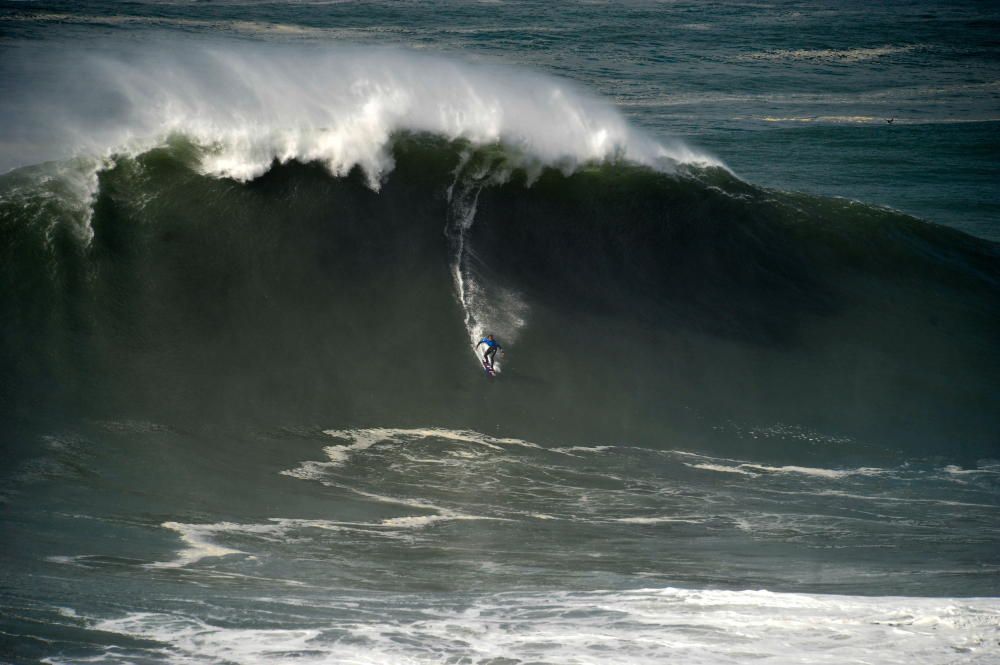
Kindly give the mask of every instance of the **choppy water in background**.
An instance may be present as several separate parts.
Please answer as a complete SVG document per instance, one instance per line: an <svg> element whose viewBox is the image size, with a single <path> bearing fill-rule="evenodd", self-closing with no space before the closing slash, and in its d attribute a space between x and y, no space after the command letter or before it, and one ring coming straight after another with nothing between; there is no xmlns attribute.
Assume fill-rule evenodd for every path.
<svg viewBox="0 0 1000 665"><path fill-rule="evenodd" d="M1000 659L1000 284L998 171L999 13L978 3L524 3L3 3L0 13L0 297L0 661L16 663L529 663L680 662L989 663ZM495 331L510 351L489 383L468 347L483 331Z"/></svg>

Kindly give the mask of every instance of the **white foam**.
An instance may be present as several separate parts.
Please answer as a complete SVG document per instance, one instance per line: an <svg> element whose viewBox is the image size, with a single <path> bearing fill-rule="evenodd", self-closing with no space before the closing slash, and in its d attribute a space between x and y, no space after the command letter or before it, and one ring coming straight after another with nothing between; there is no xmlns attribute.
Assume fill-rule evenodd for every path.
<svg viewBox="0 0 1000 665"><path fill-rule="evenodd" d="M238 554L249 554L243 551L219 545L213 539L221 535L230 535L249 536L270 540L285 541L289 531L306 528L313 528L329 530L339 530L355 526L350 523L340 523L331 521L284 518L272 518L262 523L217 522L213 523L191 523L165 522L161 526L178 533L187 547L182 549L172 560L147 564L151 568L180 568L196 563L206 558L221 557Z"/></svg>
<svg viewBox="0 0 1000 665"><path fill-rule="evenodd" d="M553 452L572 453L576 452L595 453L602 453L615 448L615 446L605 445L599 445L597 446L576 446L553 448Z"/></svg>
<svg viewBox="0 0 1000 665"><path fill-rule="evenodd" d="M653 517L631 517L619 518L614 521L618 522L638 524L680 523L697 524L703 523L704 519L696 519L671 516L657 516Z"/></svg>
<svg viewBox="0 0 1000 665"><path fill-rule="evenodd" d="M458 442L471 443L501 450L504 446L513 446L540 449L539 445L522 439L511 437L496 437L469 430L461 430L438 428L423 429L392 430L400 435L409 436L414 435L429 438L439 438Z"/></svg>
<svg viewBox="0 0 1000 665"><path fill-rule="evenodd" d="M685 451L671 450L667 454L696 458L710 461L691 463L683 461L684 466L710 471L743 475L754 477L767 474L794 474L833 479L840 479L852 476L880 476L887 472L883 469L872 467L862 467L847 469L833 469L795 465L774 466L727 458L718 458Z"/></svg>
<svg viewBox="0 0 1000 665"><path fill-rule="evenodd" d="M956 465L946 465L942 470L951 475L1000 475L1000 465L994 464L986 464L973 469L965 469Z"/></svg>
<svg viewBox="0 0 1000 665"><path fill-rule="evenodd" d="M769 473L780 473L797 474L836 479L857 475L868 476L878 475L882 473L882 470L869 467L865 467L850 469L832 469L808 467L793 465L787 465L778 467L772 466L752 464L744 464L745 467L758 470Z"/></svg>
<svg viewBox="0 0 1000 665"><path fill-rule="evenodd" d="M752 116L751 119L772 123L869 124L884 124L891 118L894 125L925 125L999 122L1000 118L989 116L974 117L970 118L926 117L908 118L895 116L877 115L813 115L811 116Z"/></svg>
<svg viewBox="0 0 1000 665"><path fill-rule="evenodd" d="M343 430L325 430L324 434L336 438L348 438L355 442L344 446L330 446L323 449L332 464L341 464L347 460L351 453L365 450L380 442L391 438L394 431L381 428L371 429Z"/></svg>
<svg viewBox="0 0 1000 665"><path fill-rule="evenodd" d="M179 533L186 546L172 560L147 564L151 568L177 568L187 566L208 558L242 554L250 556L248 552L219 545L212 539L222 536L236 536L284 543L289 542L291 533L307 529L316 529L329 531L362 532L375 535L398 529L408 530L424 528L440 522L489 520L496 521L511 521L506 518L466 514L414 499L398 499L355 490L359 494L374 501L402 505L412 509L433 512L429 515L411 515L389 518L373 522L361 522L292 518L269 518L266 522L254 523L223 522L209 523L190 523L167 522L160 526ZM47 559L55 563L74 564L80 557L53 556Z"/></svg>
<svg viewBox="0 0 1000 665"><path fill-rule="evenodd" d="M477 145L502 143L531 160L570 168L579 163L621 158L666 169L678 162L719 163L679 143L653 139L629 125L611 103L587 94L568 81L513 68L466 63L460 60L389 48L218 44L211 47L193 43L180 50L151 42L140 51L101 57L67 51L51 64L54 76L65 70L68 76L88 79L88 88L79 93L91 96L71 105L51 97L59 82L18 91L13 118L22 123L50 127L52 145L47 152L73 145L78 154L100 155L143 152L174 135L184 135L204 148L199 164L205 173L245 181L263 174L274 161L317 161L339 176L360 165L375 189L394 164L387 148L394 133L401 131L429 132L447 139L465 139ZM114 115L97 101L117 99ZM66 67L58 67L60 57L66 58Z"/></svg>
<svg viewBox="0 0 1000 665"><path fill-rule="evenodd" d="M685 463L686 466L699 469L724 473L729 473L752 476L757 476L758 474L752 472L744 469L742 466L731 466L708 463L697 463L695 464Z"/></svg>
<svg viewBox="0 0 1000 665"><path fill-rule="evenodd" d="M98 631L137 636L169 643L173 648L186 656L181 662L188 662L188 658L207 657L216 662L259 663L300 663L304 660L296 656L297 652L310 652L312 643L322 632L317 629L283 630L279 629L251 629L221 628L196 618L162 613L141 612L127 615L122 618L98 621L92 627Z"/></svg>
<svg viewBox="0 0 1000 665"><path fill-rule="evenodd" d="M330 469L340 465L335 463L312 461L304 461L299 463L299 466L293 469L280 470L279 474L303 480L322 481L326 476Z"/></svg>
<svg viewBox="0 0 1000 665"><path fill-rule="evenodd" d="M228 526L238 526L230 523L207 524L186 524L175 522L165 522L160 526L177 532L187 547L179 552L174 560L163 562L158 562L147 565L153 568L174 568L186 566L206 558L227 556L244 553L240 551L220 546L210 541L208 537Z"/></svg>
<svg viewBox="0 0 1000 665"><path fill-rule="evenodd" d="M868 468L848 469L831 469L807 467L788 465L779 467L749 463L744 463L733 466L729 466L709 463L685 464L693 468L722 472L754 476L770 473L785 474L796 474L833 479L838 479L856 475L877 475L880 470Z"/></svg>
<svg viewBox="0 0 1000 665"><path fill-rule="evenodd" d="M536 444L520 439L508 437L496 437L469 430L460 430L440 428L360 428L362 429L325 430L324 434L337 439L344 439L352 442L348 444L324 447L323 452L327 455L328 462L308 461L300 462L298 468L280 471L282 475L308 480L321 480L329 471L346 463L353 454L365 451L377 445L393 445L404 444L408 442L441 439L452 442L471 444L499 452L506 446L515 446L531 448L542 448Z"/></svg>
<svg viewBox="0 0 1000 665"><path fill-rule="evenodd" d="M877 47L865 47L845 49L800 49L778 50L749 54L743 59L758 60L821 60L848 63L864 62L892 55L909 52L919 48L915 45L885 45Z"/></svg>
<svg viewBox="0 0 1000 665"><path fill-rule="evenodd" d="M747 662L794 663L883 663L887 665L931 665L960 662L981 664L998 662L1000 651L1000 603L991 598L868 597L777 593L761 590L734 591L666 588L638 590L480 594L468 598L404 595L368 600L355 594L345 599L330 597L321 606L333 611L322 628L253 629L189 615L141 612L92 622L93 629L166 643L178 659L249 663L334 662L341 663L544 662L592 665L609 662L647 663L681 662L693 665L734 665ZM409 608L404 616L394 614L397 607ZM298 608L293 597L287 604Z"/></svg>
<svg viewBox="0 0 1000 665"><path fill-rule="evenodd" d="M857 124L884 123L886 119L880 116L854 115L855 116L837 115L821 115L819 116L761 116L756 119L768 122L824 123L847 124Z"/></svg>
<svg viewBox="0 0 1000 665"><path fill-rule="evenodd" d="M410 529L415 528L422 528L439 522L452 521L478 521L482 520L495 521L511 521L504 518L470 515L459 513L452 511L443 511L439 514L422 516L408 516L386 519L381 521L380 525L385 527Z"/></svg>

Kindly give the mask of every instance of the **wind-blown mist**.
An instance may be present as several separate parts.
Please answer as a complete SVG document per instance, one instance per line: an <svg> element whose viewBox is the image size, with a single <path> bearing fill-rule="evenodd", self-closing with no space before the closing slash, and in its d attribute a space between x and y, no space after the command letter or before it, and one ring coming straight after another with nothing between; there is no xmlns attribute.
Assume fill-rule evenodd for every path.
<svg viewBox="0 0 1000 665"><path fill-rule="evenodd" d="M478 144L501 142L531 159L568 167L587 161L621 157L644 164L713 160L676 142L656 141L629 126L610 104L580 91L569 82L511 68L463 63L457 60L384 48L254 48L233 46L193 46L183 50L152 47L141 52L102 56L66 54L49 65L61 74L40 88L25 80L4 116L5 135L17 136L42 123L50 133L36 150L51 157L70 147L78 154L98 156L116 152L136 153L149 149L172 134L181 134L205 149L199 165L204 172L245 181L263 174L274 161L322 162L334 175L342 175L355 165L362 167L373 185L393 166L387 144L393 132L404 130L428 132L450 139L465 139ZM32 163L30 154L4 155L1 164L21 166Z"/></svg>

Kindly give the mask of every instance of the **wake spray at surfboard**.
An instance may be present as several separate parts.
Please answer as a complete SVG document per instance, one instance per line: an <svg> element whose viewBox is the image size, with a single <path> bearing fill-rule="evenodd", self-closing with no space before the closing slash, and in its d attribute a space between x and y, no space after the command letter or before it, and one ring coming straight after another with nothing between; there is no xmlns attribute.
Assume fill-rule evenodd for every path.
<svg viewBox="0 0 1000 665"><path fill-rule="evenodd" d="M528 307L516 291L501 286L489 276L490 269L470 248L467 235L475 219L479 196L484 187L502 184L508 180L511 168L501 163L502 159L488 159L483 164L472 160L472 152L465 152L455 172L455 178L448 190L448 215L444 233L450 245L451 271L458 299L463 309L465 325L474 354L479 358L478 343L487 334L497 335L502 343L514 341L525 323ZM496 373L501 371L500 362L494 358L493 366Z"/></svg>

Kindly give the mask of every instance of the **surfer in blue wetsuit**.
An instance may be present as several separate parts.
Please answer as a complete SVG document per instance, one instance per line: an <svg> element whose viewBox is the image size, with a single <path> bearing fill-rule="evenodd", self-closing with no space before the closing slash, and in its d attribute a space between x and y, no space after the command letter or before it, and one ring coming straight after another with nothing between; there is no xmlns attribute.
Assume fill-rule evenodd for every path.
<svg viewBox="0 0 1000 665"><path fill-rule="evenodd" d="M503 351L502 346L497 342L492 334L489 334L476 345L477 351L480 346L485 344L487 348L483 356L484 363L487 364L491 369L493 366L493 359L498 350Z"/></svg>

